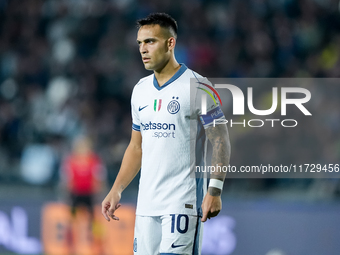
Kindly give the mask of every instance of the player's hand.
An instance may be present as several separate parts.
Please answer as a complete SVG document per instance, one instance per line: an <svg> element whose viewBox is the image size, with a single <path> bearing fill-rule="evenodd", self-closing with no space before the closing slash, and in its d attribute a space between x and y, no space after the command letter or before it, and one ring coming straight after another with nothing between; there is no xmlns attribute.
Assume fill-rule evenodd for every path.
<svg viewBox="0 0 340 255"><path fill-rule="evenodd" d="M203 222L204 222L212 217L214 217L218 215L222 208L222 204L221 197L219 196L211 196L208 191L203 200L202 205L203 216L201 220Z"/></svg>
<svg viewBox="0 0 340 255"><path fill-rule="evenodd" d="M120 202L121 194L112 190L111 190L105 198L102 203L102 213L106 220L109 221L110 221L110 217L114 220L119 220L119 218L118 217L114 215L115 211L122 205L118 203Z"/></svg>

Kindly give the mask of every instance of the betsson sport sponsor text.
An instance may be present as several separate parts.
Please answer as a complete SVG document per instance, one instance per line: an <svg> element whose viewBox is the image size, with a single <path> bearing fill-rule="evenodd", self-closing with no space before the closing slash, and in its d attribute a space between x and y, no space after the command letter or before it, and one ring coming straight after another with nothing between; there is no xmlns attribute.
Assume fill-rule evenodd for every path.
<svg viewBox="0 0 340 255"><path fill-rule="evenodd" d="M143 131L156 130L164 130L162 131L155 131L152 136L152 137L159 138L175 138L175 131L176 127L175 124L167 123L156 123L149 121L149 123L141 123L142 129Z"/></svg>

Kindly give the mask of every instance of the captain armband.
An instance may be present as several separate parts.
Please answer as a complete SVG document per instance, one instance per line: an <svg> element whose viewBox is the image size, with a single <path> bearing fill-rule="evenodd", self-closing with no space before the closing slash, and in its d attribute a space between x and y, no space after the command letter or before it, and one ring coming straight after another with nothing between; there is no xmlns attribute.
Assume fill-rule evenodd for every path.
<svg viewBox="0 0 340 255"><path fill-rule="evenodd" d="M206 115L200 115L200 119L202 124L203 124L204 129L206 129L209 127L214 125L214 121L219 120L225 120L225 117L223 112L219 105L216 107L212 109L213 110L208 111Z"/></svg>

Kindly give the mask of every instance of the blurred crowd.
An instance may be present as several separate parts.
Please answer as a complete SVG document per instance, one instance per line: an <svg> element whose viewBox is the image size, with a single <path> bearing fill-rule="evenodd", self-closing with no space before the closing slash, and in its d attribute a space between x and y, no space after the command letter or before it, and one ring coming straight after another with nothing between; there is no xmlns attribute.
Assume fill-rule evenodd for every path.
<svg viewBox="0 0 340 255"><path fill-rule="evenodd" d="M142 1L130 0L0 0L0 182L57 185L61 160L70 152L72 141L79 135L85 135L91 138L97 152L105 163L108 171L108 182L112 183L117 173L125 149L129 141L131 130L130 97L132 89L139 79L149 74L144 68L138 51L135 21L155 11L170 13L180 25L176 50L177 60L206 77L232 77L236 78L251 77L283 77L340 78L340 17L338 0L186 0ZM326 114L299 123L300 127L295 133L279 132L267 132L251 129L244 131L230 130L233 147L232 164L246 163L248 158L254 158L253 162L269 161L279 163L289 162L293 159L313 160L322 163L340 163L340 105L339 100L340 88L333 86L330 90L315 86L310 88L319 99L312 107L316 110L322 108ZM251 185L262 190L283 182L253 180ZM289 138L293 146L279 144ZM266 90L259 98L267 98ZM332 182L336 191L337 181ZM304 185L311 186L308 180ZM249 188L248 184L239 187Z"/></svg>

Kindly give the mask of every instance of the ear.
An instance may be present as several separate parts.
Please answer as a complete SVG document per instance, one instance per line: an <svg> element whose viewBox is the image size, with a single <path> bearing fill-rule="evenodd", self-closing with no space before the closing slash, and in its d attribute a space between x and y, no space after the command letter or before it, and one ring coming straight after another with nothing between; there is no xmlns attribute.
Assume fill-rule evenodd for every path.
<svg viewBox="0 0 340 255"><path fill-rule="evenodd" d="M176 43L176 39L174 37L170 37L168 40L168 46L169 50L173 50L175 47Z"/></svg>

